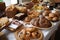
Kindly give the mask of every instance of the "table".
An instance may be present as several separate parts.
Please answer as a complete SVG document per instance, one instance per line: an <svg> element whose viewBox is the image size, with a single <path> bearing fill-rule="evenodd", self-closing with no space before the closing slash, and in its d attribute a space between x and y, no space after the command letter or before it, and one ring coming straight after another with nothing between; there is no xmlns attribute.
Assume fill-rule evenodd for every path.
<svg viewBox="0 0 60 40"><path fill-rule="evenodd" d="M56 22L55 24L54 22L54 27L50 28L52 29L46 30L41 30L44 36L44 39L42 40L48 40L50 37L54 32L55 31L56 31L60 22ZM9 40L16 40L14 33L15 32L12 32L8 30L5 29L1 31L4 32L6 36L8 39Z"/></svg>

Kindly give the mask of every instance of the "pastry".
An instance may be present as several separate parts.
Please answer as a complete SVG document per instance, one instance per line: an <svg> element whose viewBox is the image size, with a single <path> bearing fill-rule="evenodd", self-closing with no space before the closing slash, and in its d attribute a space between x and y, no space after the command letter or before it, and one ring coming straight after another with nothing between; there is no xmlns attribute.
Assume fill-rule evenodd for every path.
<svg viewBox="0 0 60 40"><path fill-rule="evenodd" d="M7 25L9 21L7 17L4 17L0 18L0 28L5 25L6 26Z"/></svg>
<svg viewBox="0 0 60 40"><path fill-rule="evenodd" d="M15 5L17 6L15 6L17 10L21 13L26 13L27 12L27 8L26 7Z"/></svg>
<svg viewBox="0 0 60 40"><path fill-rule="evenodd" d="M43 10L44 9L43 6L38 5L34 5L32 9L35 10Z"/></svg>
<svg viewBox="0 0 60 40"><path fill-rule="evenodd" d="M26 17L24 21L27 22L29 22L34 18L38 17L40 14L40 13L34 10L30 12L29 12L27 17Z"/></svg>
<svg viewBox="0 0 60 40"><path fill-rule="evenodd" d="M44 10L50 11L49 10L51 9L47 7L47 6L43 8L45 9Z"/></svg>
<svg viewBox="0 0 60 40"><path fill-rule="evenodd" d="M40 0L32 0L33 4L34 2L35 4L40 2Z"/></svg>
<svg viewBox="0 0 60 40"><path fill-rule="evenodd" d="M44 28L48 28L52 26L51 22L44 17L42 16L43 17L38 17L32 20L31 21L30 23L37 27Z"/></svg>
<svg viewBox="0 0 60 40"><path fill-rule="evenodd" d="M51 11L44 11L42 15L44 16L48 16L50 12Z"/></svg>
<svg viewBox="0 0 60 40"><path fill-rule="evenodd" d="M41 31L40 32L37 28L31 27L33 28L29 28L25 29L27 28L22 29L19 33L18 31L18 36L17 37L21 40L27 40L36 39L40 40L38 39L42 40L43 35ZM29 29L30 29L30 30L29 31ZM33 29L35 30L32 30Z"/></svg>
<svg viewBox="0 0 60 40"><path fill-rule="evenodd" d="M58 21L59 20L58 17L55 17L51 20L54 21Z"/></svg>
<svg viewBox="0 0 60 40"><path fill-rule="evenodd" d="M22 20L23 19L28 15L24 13L19 13L15 15L14 19Z"/></svg>
<svg viewBox="0 0 60 40"><path fill-rule="evenodd" d="M51 13L50 12L49 17L53 17L52 18L56 16L54 13Z"/></svg>
<svg viewBox="0 0 60 40"><path fill-rule="evenodd" d="M51 17L47 16L45 16L45 18L51 21L53 19Z"/></svg>
<svg viewBox="0 0 60 40"><path fill-rule="evenodd" d="M27 9L31 9L34 5L34 3L32 2L27 2L29 3L24 3L24 5Z"/></svg>
<svg viewBox="0 0 60 40"><path fill-rule="evenodd" d="M55 13L50 13L49 16L46 16L44 17L50 21L53 21L54 22L59 20L59 15Z"/></svg>
<svg viewBox="0 0 60 40"><path fill-rule="evenodd" d="M6 16L12 18L10 17L14 17L17 12L17 8L16 10L15 5L12 5L8 6L5 10Z"/></svg>
<svg viewBox="0 0 60 40"><path fill-rule="evenodd" d="M34 10L33 10L29 13L27 13L31 15L28 15L29 17L34 18L39 16L40 14L40 13Z"/></svg>
<svg viewBox="0 0 60 40"><path fill-rule="evenodd" d="M1 11L5 11L6 6L4 2L0 2L0 9Z"/></svg>
<svg viewBox="0 0 60 40"><path fill-rule="evenodd" d="M26 22L30 22L32 18L28 17L27 17L23 20Z"/></svg>

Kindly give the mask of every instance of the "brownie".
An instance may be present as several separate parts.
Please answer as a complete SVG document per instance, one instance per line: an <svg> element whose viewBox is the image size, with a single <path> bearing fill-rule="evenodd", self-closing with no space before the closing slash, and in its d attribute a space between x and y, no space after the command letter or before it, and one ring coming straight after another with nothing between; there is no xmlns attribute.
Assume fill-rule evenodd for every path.
<svg viewBox="0 0 60 40"><path fill-rule="evenodd" d="M27 15L24 13L19 13L15 15L14 19L23 20Z"/></svg>

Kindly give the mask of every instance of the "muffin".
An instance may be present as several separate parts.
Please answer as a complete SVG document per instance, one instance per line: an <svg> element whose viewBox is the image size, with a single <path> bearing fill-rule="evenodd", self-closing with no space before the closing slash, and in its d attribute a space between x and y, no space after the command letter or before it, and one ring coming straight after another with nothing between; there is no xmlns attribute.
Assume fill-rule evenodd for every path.
<svg viewBox="0 0 60 40"><path fill-rule="evenodd" d="M12 5L8 6L5 10L6 16L10 18L14 17L16 15L17 11L17 10L14 5Z"/></svg>

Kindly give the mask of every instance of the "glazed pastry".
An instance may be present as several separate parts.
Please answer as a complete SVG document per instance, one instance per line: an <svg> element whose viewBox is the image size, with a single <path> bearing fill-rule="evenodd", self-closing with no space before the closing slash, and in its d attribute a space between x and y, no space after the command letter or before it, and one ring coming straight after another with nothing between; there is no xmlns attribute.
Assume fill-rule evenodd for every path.
<svg viewBox="0 0 60 40"><path fill-rule="evenodd" d="M29 22L34 18L38 17L40 14L40 13L34 10L30 12L29 12L27 17L26 17L24 21L27 22Z"/></svg>
<svg viewBox="0 0 60 40"><path fill-rule="evenodd" d="M14 17L17 12L17 10L14 5L12 5L8 6L5 10L6 14L6 16L12 18L10 17Z"/></svg>
<svg viewBox="0 0 60 40"><path fill-rule="evenodd" d="M48 16L46 16L44 17L50 21L52 20L52 18Z"/></svg>
<svg viewBox="0 0 60 40"><path fill-rule="evenodd" d="M54 21L58 21L59 20L58 17L55 17L51 20Z"/></svg>
<svg viewBox="0 0 60 40"><path fill-rule="evenodd" d="M51 11L44 11L42 15L44 16L48 16L50 12Z"/></svg>
<svg viewBox="0 0 60 40"><path fill-rule="evenodd" d="M38 30L37 29L33 27L31 28L26 28L27 31L32 32ZM36 29L37 30L35 30L35 29Z"/></svg>
<svg viewBox="0 0 60 40"><path fill-rule="evenodd" d="M43 17L38 17L30 21L32 22L29 22L35 26L42 28L48 28L52 26L51 22L46 19L46 18L42 16Z"/></svg>
<svg viewBox="0 0 60 40"><path fill-rule="evenodd" d="M36 32L32 32L32 38L38 38L42 35L37 31Z"/></svg>
<svg viewBox="0 0 60 40"><path fill-rule="evenodd" d="M27 13L31 15L28 15L29 17L34 18L39 16L40 14L40 13L34 10L32 11L29 13Z"/></svg>
<svg viewBox="0 0 60 40"><path fill-rule="evenodd" d="M25 29L27 28L22 29L22 31L21 32L17 32L19 33L18 36L20 40L27 40L36 39L40 39L41 40L43 36L41 32L36 28L32 27L33 28L29 28ZM27 29L28 29L28 30L27 31ZM33 29L35 30L32 30Z"/></svg>
<svg viewBox="0 0 60 40"><path fill-rule="evenodd" d="M0 27L1 27L8 24L9 21L7 17L3 17L1 18L0 19Z"/></svg>
<svg viewBox="0 0 60 40"><path fill-rule="evenodd" d="M54 22L59 20L59 16L55 13L50 13L49 16L46 16L44 17L50 21L53 21Z"/></svg>
<svg viewBox="0 0 60 40"><path fill-rule="evenodd" d="M51 13L50 12L49 17L53 17L52 18L56 16L54 13Z"/></svg>
<svg viewBox="0 0 60 40"><path fill-rule="evenodd" d="M26 22L30 22L32 18L28 17L26 17L24 21Z"/></svg>

